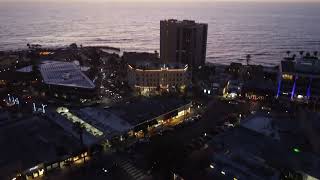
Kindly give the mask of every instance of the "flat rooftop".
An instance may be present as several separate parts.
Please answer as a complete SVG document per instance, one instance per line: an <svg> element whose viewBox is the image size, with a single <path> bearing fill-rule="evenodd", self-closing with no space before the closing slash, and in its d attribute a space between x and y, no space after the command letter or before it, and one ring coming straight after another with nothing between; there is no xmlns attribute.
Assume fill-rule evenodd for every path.
<svg viewBox="0 0 320 180"><path fill-rule="evenodd" d="M176 63L172 63L166 64L155 62L141 61L143 62L138 62L129 64L129 66L130 66L135 69L148 70L161 70L159 69L168 70L173 69L186 70L188 69L188 65L186 64Z"/></svg>
<svg viewBox="0 0 320 180"><path fill-rule="evenodd" d="M135 126L139 124L155 118L162 115L170 112L190 103L192 102L186 100L175 98L160 97L156 97L154 98L141 98L132 100L122 104L116 105L106 110L114 114L128 122L133 126Z"/></svg>
<svg viewBox="0 0 320 180"><path fill-rule="evenodd" d="M315 58L309 58L303 57L305 58L300 58L296 60L285 60L281 61L281 70L282 72L291 73L310 74L313 75L320 75L320 64L319 59Z"/></svg>
<svg viewBox="0 0 320 180"><path fill-rule="evenodd" d="M139 52L124 52L122 58L129 64L134 64L138 62L144 62L142 61L151 62L158 62L160 61L158 55L158 53Z"/></svg>
<svg viewBox="0 0 320 180"><path fill-rule="evenodd" d="M106 137L111 137L115 135L119 135L123 133L125 133L131 129L132 127L129 123L125 121L113 114L104 109L97 107L87 107L81 109L77 111L74 111L85 121L91 122L89 123L103 132Z"/></svg>
<svg viewBox="0 0 320 180"><path fill-rule="evenodd" d="M6 71L4 72L0 72L0 80L3 80L15 82L26 81L30 81L34 79L33 75L31 74L27 74L23 72L13 71Z"/></svg>
<svg viewBox="0 0 320 180"><path fill-rule="evenodd" d="M27 66L26 66L15 71L19 72L28 73L29 73L33 71L33 66L31 65Z"/></svg>
<svg viewBox="0 0 320 180"><path fill-rule="evenodd" d="M301 150L300 152L294 152L295 147L291 147L284 144L280 141L271 138L262 134L243 127L237 127L216 136L212 141L210 146L215 147L219 147L227 151L244 151L264 160L266 164L277 169L288 168L297 171L301 171L310 175L317 178L320 178L320 160L319 156L309 152Z"/></svg>
<svg viewBox="0 0 320 180"><path fill-rule="evenodd" d="M172 19L168 19L166 20L160 20L163 22L176 24L187 25L200 25L198 24L202 25L206 25L206 23L197 23L196 21L192 20L182 20Z"/></svg>
<svg viewBox="0 0 320 180"><path fill-rule="evenodd" d="M238 150L227 153L222 152L214 154L213 159L214 167L216 168L210 170L209 174L217 174L221 175L221 171L223 171L226 173L222 176L230 176L229 179L233 179L234 176L238 179L256 180L257 179L274 179L279 176L279 173L274 169L265 164L265 162L259 158L251 154L244 151L236 151Z"/></svg>
<svg viewBox="0 0 320 180"><path fill-rule="evenodd" d="M263 116L254 116L247 118L247 120L240 125L242 126L253 131L260 133L275 139L280 140L280 136L275 126L271 117Z"/></svg>
<svg viewBox="0 0 320 180"><path fill-rule="evenodd" d="M31 117L20 122L5 126L0 128L0 144L1 148L0 159L0 179L6 179L10 176L16 173L21 172L37 165L40 163L54 161L59 159L66 155L72 154L72 152L77 152L80 147L80 142L68 134L61 128L48 120L37 117Z"/></svg>
<svg viewBox="0 0 320 180"><path fill-rule="evenodd" d="M40 65L40 71L43 78L45 84L52 85L80 88L89 89L94 89L95 87L94 83L82 72L78 66L73 63L66 62L52 61L46 61L41 64Z"/></svg>
<svg viewBox="0 0 320 180"><path fill-rule="evenodd" d="M259 80L260 81L254 80L248 80L250 81L246 81L243 85L243 89L246 90L258 90L262 92L274 92L275 95L277 89L275 88L277 88L275 84L271 81Z"/></svg>

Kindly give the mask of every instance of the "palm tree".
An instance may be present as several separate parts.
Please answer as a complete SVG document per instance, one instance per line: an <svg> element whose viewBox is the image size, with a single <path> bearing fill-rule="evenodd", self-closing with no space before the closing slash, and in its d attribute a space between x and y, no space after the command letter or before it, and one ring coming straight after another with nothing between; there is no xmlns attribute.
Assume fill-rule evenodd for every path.
<svg viewBox="0 0 320 180"><path fill-rule="evenodd" d="M292 51L286 51L287 57L289 57L289 56L291 52Z"/></svg>
<svg viewBox="0 0 320 180"><path fill-rule="evenodd" d="M314 51L313 53L314 57L317 57L318 55L318 51Z"/></svg>
<svg viewBox="0 0 320 180"><path fill-rule="evenodd" d="M311 56L310 52L307 52L306 55L307 58L310 58Z"/></svg>
<svg viewBox="0 0 320 180"><path fill-rule="evenodd" d="M296 54L293 54L292 59L293 60L295 60L296 56Z"/></svg>
<svg viewBox="0 0 320 180"><path fill-rule="evenodd" d="M246 61L248 67L250 60L251 62L251 55L249 54L246 55Z"/></svg>
<svg viewBox="0 0 320 180"><path fill-rule="evenodd" d="M76 121L73 125L73 130L79 135L80 141L82 147L84 146L83 139L83 135L85 127L83 123L77 122Z"/></svg>
<svg viewBox="0 0 320 180"><path fill-rule="evenodd" d="M79 122L75 122L73 125L73 129L79 136L82 150L83 149L85 149L84 143L83 140L83 135L85 128L84 124ZM85 156L83 156L83 161L85 164Z"/></svg>
<svg viewBox="0 0 320 180"><path fill-rule="evenodd" d="M300 51L299 53L301 56L302 58L304 54L304 51Z"/></svg>

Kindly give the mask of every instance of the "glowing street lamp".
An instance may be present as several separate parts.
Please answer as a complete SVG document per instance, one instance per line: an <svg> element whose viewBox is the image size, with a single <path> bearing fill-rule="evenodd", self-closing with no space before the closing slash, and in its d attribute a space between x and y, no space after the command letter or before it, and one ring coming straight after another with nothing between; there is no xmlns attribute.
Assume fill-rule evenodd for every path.
<svg viewBox="0 0 320 180"><path fill-rule="evenodd" d="M293 148L293 151L296 153L300 153L301 152L300 149L296 148Z"/></svg>

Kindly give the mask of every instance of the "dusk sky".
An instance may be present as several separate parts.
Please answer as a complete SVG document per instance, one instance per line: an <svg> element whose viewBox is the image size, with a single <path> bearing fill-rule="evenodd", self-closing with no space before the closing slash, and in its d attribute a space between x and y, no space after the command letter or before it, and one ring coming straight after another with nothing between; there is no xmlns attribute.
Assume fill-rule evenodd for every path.
<svg viewBox="0 0 320 180"><path fill-rule="evenodd" d="M320 2L320 0L0 0L0 2L13 2L11 1L20 2L31 2L29 1L36 2L201 2L199 1L204 2L302 2L300 3L309 2Z"/></svg>

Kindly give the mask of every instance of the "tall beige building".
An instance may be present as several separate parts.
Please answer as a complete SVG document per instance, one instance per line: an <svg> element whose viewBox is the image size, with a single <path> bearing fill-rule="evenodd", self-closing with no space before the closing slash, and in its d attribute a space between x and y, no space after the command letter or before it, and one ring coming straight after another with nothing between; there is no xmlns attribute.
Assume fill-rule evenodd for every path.
<svg viewBox="0 0 320 180"><path fill-rule="evenodd" d="M204 64L206 59L207 36L208 24L198 23L194 21L186 20L180 21L173 19L168 20L164 20L160 21L160 58L162 63L179 63L188 64L191 68L195 68L200 66Z"/></svg>

